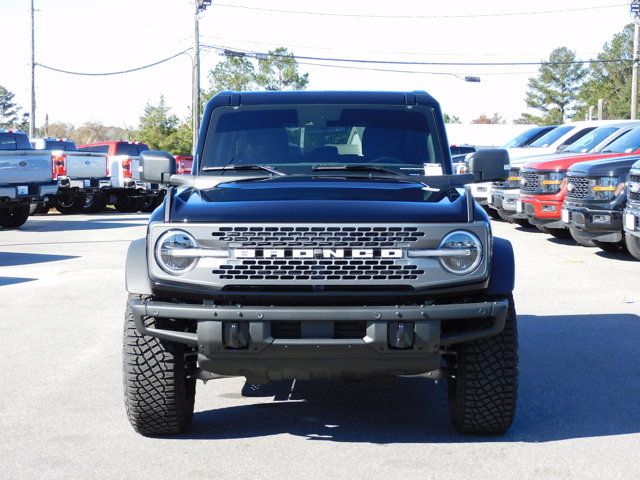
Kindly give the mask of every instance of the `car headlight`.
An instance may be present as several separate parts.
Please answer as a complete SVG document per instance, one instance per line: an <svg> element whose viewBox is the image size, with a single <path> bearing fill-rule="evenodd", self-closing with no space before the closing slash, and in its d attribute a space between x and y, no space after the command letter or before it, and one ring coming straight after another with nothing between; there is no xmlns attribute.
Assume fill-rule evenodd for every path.
<svg viewBox="0 0 640 480"><path fill-rule="evenodd" d="M445 236L438 248L445 251L451 251L452 256L441 256L439 260L442 266L449 272L459 275L464 275L470 273L476 269L482 260L482 244L478 237L469 232L463 231L454 231ZM467 255L461 255L455 250L462 251L468 251Z"/></svg>
<svg viewBox="0 0 640 480"><path fill-rule="evenodd" d="M563 180L566 174L565 172L551 172L546 174L542 176L541 187L543 192L548 193L555 193L559 191Z"/></svg>
<svg viewBox="0 0 640 480"><path fill-rule="evenodd" d="M169 230L160 237L156 245L155 252L156 261L165 272L174 275L180 275L190 271L194 268L198 261L198 257L180 254L190 249L199 248L195 238L186 232L179 230Z"/></svg>
<svg viewBox="0 0 640 480"><path fill-rule="evenodd" d="M613 176L611 177L600 177L592 188L594 192L595 199L600 200L609 200L623 192L625 185L618 176Z"/></svg>

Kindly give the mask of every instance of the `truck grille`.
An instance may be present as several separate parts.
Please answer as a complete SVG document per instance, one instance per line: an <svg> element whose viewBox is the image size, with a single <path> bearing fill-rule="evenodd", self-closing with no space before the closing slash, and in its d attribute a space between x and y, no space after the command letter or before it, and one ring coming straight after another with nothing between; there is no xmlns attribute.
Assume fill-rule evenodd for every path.
<svg viewBox="0 0 640 480"><path fill-rule="evenodd" d="M582 199L587 197L591 191L589 179L585 177L569 176L568 175L567 180L568 189L567 187L567 197L575 199ZM569 185L574 185L570 190Z"/></svg>
<svg viewBox="0 0 640 480"><path fill-rule="evenodd" d="M244 227L240 226L232 227L221 226L212 233L213 237L222 242L228 242L229 248L253 247L286 248L315 247L327 247L352 248L367 247L371 248L392 247L400 244L407 246L425 236L425 232L419 231L417 227L321 227L317 226L311 227Z"/></svg>
<svg viewBox="0 0 640 480"><path fill-rule="evenodd" d="M521 179L522 177L520 188L522 192L526 192L530 193L539 192L540 188L539 175L533 172L522 172Z"/></svg>
<svg viewBox="0 0 640 480"><path fill-rule="evenodd" d="M628 195L628 201L635 203L636 203L640 202L640 192L629 192ZM640 183L640 175L630 175L630 182Z"/></svg>
<svg viewBox="0 0 640 480"><path fill-rule="evenodd" d="M213 274L218 275L225 280L371 280L414 280L425 273L414 264L397 265L394 260L377 259L359 260L343 260L333 259L329 260L315 259L304 260L282 259L244 259L233 265L221 265L220 269L213 270Z"/></svg>

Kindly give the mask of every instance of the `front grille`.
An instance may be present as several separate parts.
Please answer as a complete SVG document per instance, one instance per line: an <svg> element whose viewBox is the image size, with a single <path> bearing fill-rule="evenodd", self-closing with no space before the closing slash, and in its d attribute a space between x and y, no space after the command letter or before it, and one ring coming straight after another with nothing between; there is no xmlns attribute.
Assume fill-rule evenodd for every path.
<svg viewBox="0 0 640 480"><path fill-rule="evenodd" d="M523 172L521 176L522 179L520 188L522 192L532 193L541 191L540 190L539 174L532 172Z"/></svg>
<svg viewBox="0 0 640 480"><path fill-rule="evenodd" d="M569 176L567 178L567 197L575 199L583 199L589 196L591 190L590 185L589 179L585 177Z"/></svg>
<svg viewBox="0 0 640 480"><path fill-rule="evenodd" d="M222 280L363 280L374 280L378 281L391 280L415 280L426 272L411 264L398 265L394 260L382 259L374 259L360 260L346 259L342 260L336 259L327 260L321 259L298 260L290 259L243 259L237 264L220 265L220 269L213 270L212 274L219 275Z"/></svg>
<svg viewBox="0 0 640 480"><path fill-rule="evenodd" d="M634 203L639 203L640 201L640 192L629 192L628 195L628 201ZM640 183L640 175L630 175L630 182Z"/></svg>
<svg viewBox="0 0 640 480"><path fill-rule="evenodd" d="M516 189L520 187L520 167L511 167L509 171L509 177L506 181L496 182L492 185L494 189Z"/></svg>
<svg viewBox="0 0 640 480"><path fill-rule="evenodd" d="M408 246L424 237L425 233L416 227L341 227L337 226L323 227L318 226L310 227L241 227L221 226L212 233L213 237L222 242L228 242L230 248L251 247L286 248L311 247L330 247L350 248L367 247L371 248L390 247L401 245Z"/></svg>
<svg viewBox="0 0 640 480"><path fill-rule="evenodd" d="M335 321L332 326L333 334L330 338L337 339L361 339L365 337L366 333L366 321ZM276 339L302 339L302 322L298 321L275 321L271 323L271 336Z"/></svg>

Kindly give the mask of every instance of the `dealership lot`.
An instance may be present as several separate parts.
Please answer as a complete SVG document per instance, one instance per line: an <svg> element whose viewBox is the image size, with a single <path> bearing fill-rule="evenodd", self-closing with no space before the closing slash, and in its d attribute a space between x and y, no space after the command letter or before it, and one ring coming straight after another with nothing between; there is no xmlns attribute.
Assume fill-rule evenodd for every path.
<svg viewBox="0 0 640 480"><path fill-rule="evenodd" d="M517 262L516 305L519 313L521 373L520 396L515 424L503 438L463 437L449 424L445 387L419 378L404 378L392 384L369 383L282 382L263 387L244 386L242 378L199 383L194 422L185 436L150 440L134 433L124 415L120 362L124 288L124 260L129 241L144 236L146 215L112 214L32 217L20 231L0 231L0 335L3 340L0 361L0 426L4 435L0 453L5 478L212 478L395 478L412 473L424 478L555 478L640 478L640 347L640 265L630 257L614 255L504 223L494 223L494 233L513 241Z"/></svg>

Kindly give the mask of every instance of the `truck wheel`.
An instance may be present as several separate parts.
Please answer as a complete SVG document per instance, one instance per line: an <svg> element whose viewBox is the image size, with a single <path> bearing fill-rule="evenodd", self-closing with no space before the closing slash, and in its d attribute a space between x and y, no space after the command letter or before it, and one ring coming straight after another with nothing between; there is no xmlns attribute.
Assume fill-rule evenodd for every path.
<svg viewBox="0 0 640 480"><path fill-rule="evenodd" d="M585 247L594 247L596 246L592 239L581 233L580 230L575 227L569 227L569 230L571 237L578 244Z"/></svg>
<svg viewBox="0 0 640 480"><path fill-rule="evenodd" d="M448 395L450 415L455 426L461 433L483 435L500 435L507 431L513 420L516 410L518 375L518 349L517 322L513 299L510 295L508 312L504 329L500 334L494 336L460 344L455 347L456 354L454 376L448 380Z"/></svg>
<svg viewBox="0 0 640 480"><path fill-rule="evenodd" d="M628 233L625 233L625 240L626 246L629 252L635 259L640 260L640 237L637 237Z"/></svg>
<svg viewBox="0 0 640 480"><path fill-rule="evenodd" d="M541 225L536 225L536 227L539 231L547 234L551 234L550 229Z"/></svg>
<svg viewBox="0 0 640 480"><path fill-rule="evenodd" d="M485 210L489 216L493 219L497 219L496 220L501 218L497 210L493 209L494 208L486 207Z"/></svg>
<svg viewBox="0 0 640 480"><path fill-rule="evenodd" d="M512 214L506 211L507 210L498 209L497 212L498 216L503 220L508 222L511 223L513 222Z"/></svg>
<svg viewBox="0 0 640 480"><path fill-rule="evenodd" d="M182 433L189 425L193 414L195 395L195 378L189 378L187 369L196 365L189 365L185 358L185 346L160 340L154 337L142 336L136 329L130 307L130 302L134 299L143 299L148 297L130 294L125 315L123 342L123 376L125 405L128 418L135 431L145 436L169 435ZM152 326L161 322L157 319L149 317L145 321L146 325Z"/></svg>
<svg viewBox="0 0 640 480"><path fill-rule="evenodd" d="M0 227L10 229L17 228L23 225L27 220L29 216L30 210L30 205L29 204L8 208L0 209Z"/></svg>
<svg viewBox="0 0 640 480"><path fill-rule="evenodd" d="M135 213L141 210L142 204L142 199L137 197L128 197L119 197L114 204L116 210L122 213Z"/></svg>
<svg viewBox="0 0 640 480"><path fill-rule="evenodd" d="M56 196L54 200L54 206L60 213L65 215L72 214L76 214L81 212L84 204L84 198L80 195L73 195L66 197L60 197Z"/></svg>
<svg viewBox="0 0 640 480"><path fill-rule="evenodd" d="M611 242L605 242L594 240L594 244L601 249L606 252L614 254L627 254L627 249L624 241L616 242L615 243Z"/></svg>
<svg viewBox="0 0 640 480"><path fill-rule="evenodd" d="M144 212L153 212L162 202L162 197L156 196L151 196L149 197L145 197L142 206L141 211Z"/></svg>
<svg viewBox="0 0 640 480"><path fill-rule="evenodd" d="M98 192L88 192L85 197L84 204L82 208L83 212L92 214L102 212L106 206L106 200L103 194Z"/></svg>

